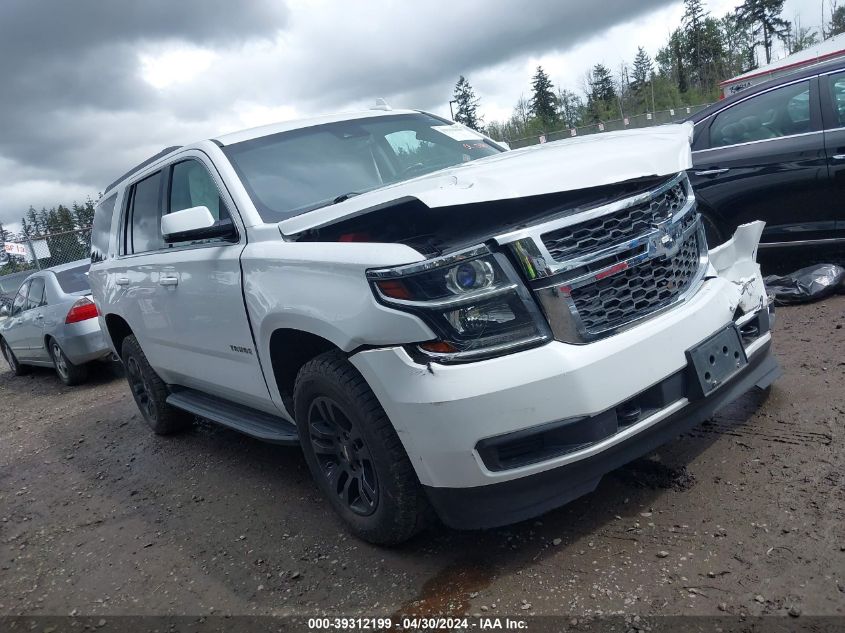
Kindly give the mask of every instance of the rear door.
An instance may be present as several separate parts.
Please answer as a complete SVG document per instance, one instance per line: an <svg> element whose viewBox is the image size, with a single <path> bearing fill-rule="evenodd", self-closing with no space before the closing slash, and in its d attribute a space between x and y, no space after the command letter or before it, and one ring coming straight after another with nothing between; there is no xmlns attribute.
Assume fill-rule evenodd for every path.
<svg viewBox="0 0 845 633"><path fill-rule="evenodd" d="M693 153L692 183L704 211L709 210L729 228L760 219L767 223L761 242L779 243L821 239L834 230L834 218L830 208L830 187L821 121L817 78L796 81L752 96L716 113L701 123L707 127L698 138Z"/></svg>
<svg viewBox="0 0 845 633"><path fill-rule="evenodd" d="M836 221L836 232L832 239L841 240L845 239L845 69L820 77L825 143L832 188L831 205Z"/></svg>

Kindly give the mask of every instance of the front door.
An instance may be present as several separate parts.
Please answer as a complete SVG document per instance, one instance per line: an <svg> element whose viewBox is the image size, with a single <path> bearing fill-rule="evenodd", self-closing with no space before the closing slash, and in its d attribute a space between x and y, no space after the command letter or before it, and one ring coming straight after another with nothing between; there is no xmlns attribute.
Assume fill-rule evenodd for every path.
<svg viewBox="0 0 845 633"><path fill-rule="evenodd" d="M780 243L821 239L835 229L829 206L830 187L818 99L817 80L813 78L779 87L738 102L711 117L702 147L696 147L693 156L692 182L703 210L711 209L730 228L759 219L767 222L761 242Z"/></svg>
<svg viewBox="0 0 845 633"><path fill-rule="evenodd" d="M831 209L836 221L836 234L831 237L837 240L845 240L845 70L820 77L823 115L825 127L825 143L832 188Z"/></svg>
<svg viewBox="0 0 845 633"><path fill-rule="evenodd" d="M4 323L3 337L9 347L20 361L30 360L30 351L26 343L26 329L24 325L24 320L27 304L27 298L30 282L26 281L19 289L13 301L10 316Z"/></svg>
<svg viewBox="0 0 845 633"><path fill-rule="evenodd" d="M127 267L119 273L127 291L137 297L137 319L141 324L139 341L152 366L168 383L192 388L273 413L279 413L271 400L254 345L243 299L240 262L240 255L246 243L244 230L239 228L239 237L233 240L218 239L166 244L160 232L160 215L196 206L206 206L218 222L235 221L234 206L216 172L199 151L183 154L180 160L164 169L149 188L161 192L144 202L143 180L130 189L126 243L128 256L120 263ZM145 249L142 255L133 253L137 242Z"/></svg>
<svg viewBox="0 0 845 633"><path fill-rule="evenodd" d="M45 279L40 276L31 279L24 313L22 315L22 322L21 327L24 346L29 350L27 355L30 360L45 362L51 360L44 341L43 332L44 328L45 287Z"/></svg>

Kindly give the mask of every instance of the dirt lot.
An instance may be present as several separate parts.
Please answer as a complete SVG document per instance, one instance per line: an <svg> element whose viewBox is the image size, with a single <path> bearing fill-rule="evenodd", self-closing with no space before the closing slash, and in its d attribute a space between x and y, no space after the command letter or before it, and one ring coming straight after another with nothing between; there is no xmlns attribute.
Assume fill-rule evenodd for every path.
<svg viewBox="0 0 845 633"><path fill-rule="evenodd" d="M596 492L540 519L504 529L466 534L438 528L397 549L380 549L350 538L318 496L298 450L267 445L203 423L178 438L157 438L144 427L123 380L102 374L82 388L64 388L48 370L17 379L4 369L0 375L0 614L315 614L474 613L497 614L786 614L845 614L845 295L813 305L778 310L775 347L785 374L768 396L752 392L700 428L606 478Z"/></svg>

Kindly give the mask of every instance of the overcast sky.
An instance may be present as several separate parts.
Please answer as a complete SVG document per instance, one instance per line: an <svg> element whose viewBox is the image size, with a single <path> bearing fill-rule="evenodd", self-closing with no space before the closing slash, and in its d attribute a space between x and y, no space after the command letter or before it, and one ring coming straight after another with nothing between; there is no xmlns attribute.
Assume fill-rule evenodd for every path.
<svg viewBox="0 0 845 633"><path fill-rule="evenodd" d="M380 96L394 106L424 109L449 116L448 101L459 73L467 76L480 97L482 113L487 121L507 118L520 95L529 96L530 76L541 63L556 85L580 91L586 70L597 61L616 69L623 60L631 61L639 44L653 56L679 22L683 11L680 0L463 0L459 2L379 0L178 0L97 1L1 0L0 11L0 221L13 230L30 205L40 209L96 196L106 185L136 163L170 145L181 144L243 128L312 114L368 107ZM815 27L821 23L822 0L787 0L785 18L792 19L800 12L802 25ZM718 17L731 10L738 0L708 0L705 5Z"/></svg>

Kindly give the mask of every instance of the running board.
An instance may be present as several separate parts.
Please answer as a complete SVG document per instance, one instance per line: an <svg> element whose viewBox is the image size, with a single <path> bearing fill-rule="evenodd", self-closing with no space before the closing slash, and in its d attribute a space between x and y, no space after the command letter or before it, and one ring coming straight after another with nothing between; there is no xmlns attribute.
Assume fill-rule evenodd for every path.
<svg viewBox="0 0 845 633"><path fill-rule="evenodd" d="M189 388L173 392L166 400L167 404L263 441L288 445L300 445L295 425L277 416L245 406L232 403Z"/></svg>

